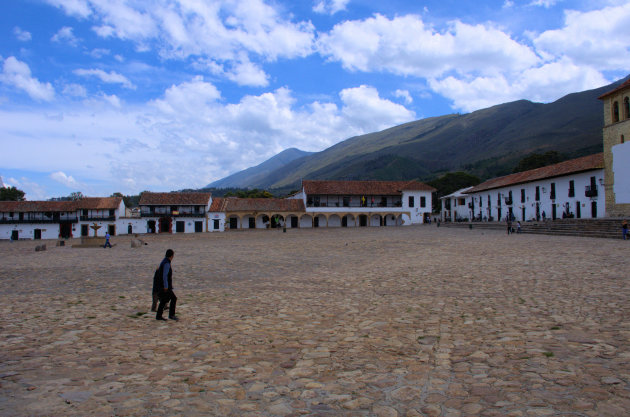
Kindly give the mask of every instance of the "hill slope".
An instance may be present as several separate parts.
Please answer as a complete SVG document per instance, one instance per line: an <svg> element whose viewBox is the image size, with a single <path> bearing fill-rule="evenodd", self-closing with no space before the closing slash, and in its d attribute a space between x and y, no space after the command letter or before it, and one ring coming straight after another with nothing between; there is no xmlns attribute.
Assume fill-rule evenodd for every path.
<svg viewBox="0 0 630 417"><path fill-rule="evenodd" d="M275 170L280 168L292 161L312 154L312 152L307 152L294 148L289 148L260 164L238 172L222 179L215 181L204 188L248 188L252 185L264 180L263 178Z"/></svg>
<svg viewBox="0 0 630 417"><path fill-rule="evenodd" d="M453 114L419 120L381 131L347 139L323 151L296 159L250 182L248 187L288 189L298 188L301 179L371 179L384 180L417 179L426 180L448 171L464 170L483 179L506 174L526 155L554 150L568 158L581 156L602 151L603 104L597 98L623 81L596 89L568 95L552 103L544 104L521 100L494 106L467 114Z"/></svg>

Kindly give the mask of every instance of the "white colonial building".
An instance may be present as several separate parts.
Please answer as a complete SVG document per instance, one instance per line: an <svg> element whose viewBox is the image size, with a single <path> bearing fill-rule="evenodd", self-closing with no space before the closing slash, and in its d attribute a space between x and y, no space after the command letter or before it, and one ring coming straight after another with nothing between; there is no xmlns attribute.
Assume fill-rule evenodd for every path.
<svg viewBox="0 0 630 417"><path fill-rule="evenodd" d="M125 206L121 197L86 197L75 201L6 201L0 202L0 239L47 239L68 238L84 236L104 236L107 231L112 235L116 235L121 226L120 219L125 213Z"/></svg>
<svg viewBox="0 0 630 417"><path fill-rule="evenodd" d="M440 219L443 221L449 221L453 222L460 221L465 221L470 219L470 211L468 206L467 195L463 193L473 187L466 187L446 196L441 197L440 200L442 201Z"/></svg>
<svg viewBox="0 0 630 417"><path fill-rule="evenodd" d="M208 231L207 216L212 200L211 193L161 193L143 192L140 197L139 203L141 219L125 218L134 233L199 233Z"/></svg>
<svg viewBox="0 0 630 417"><path fill-rule="evenodd" d="M418 181L342 181L302 180L302 190L289 198L302 200L305 206L306 213L312 218L312 227L390 226L407 225L422 223L429 220L432 209L432 194L436 189Z"/></svg>
<svg viewBox="0 0 630 417"><path fill-rule="evenodd" d="M304 180L300 191L285 199L277 199L214 198L209 213L209 231L270 228L308 228L331 227L392 226L422 223L430 217L433 188L416 181L324 181Z"/></svg>
<svg viewBox="0 0 630 417"><path fill-rule="evenodd" d="M464 203L465 216L460 210L457 214L465 220L484 221L503 221L510 217L514 220L524 221L565 218L605 218L604 171L603 154L600 153L540 168L491 179L473 187L460 190L454 194L466 195ZM458 196L458 207L462 201ZM444 219L445 214L444 207L442 213Z"/></svg>
<svg viewBox="0 0 630 417"><path fill-rule="evenodd" d="M307 218L302 201L291 199L261 198L240 198L232 197L220 198L214 198L209 212L209 231L213 232L229 230L250 229L261 229L283 227L289 228L310 227L310 222Z"/></svg>
<svg viewBox="0 0 630 417"><path fill-rule="evenodd" d="M160 233L196 233L246 229L383 226L407 225L425 222L431 214L433 188L417 181L308 181L304 180L301 191L286 199L246 198L212 198L211 193L159 193L145 192L140 195L139 210L127 210L121 197L85 198L75 201L42 201L0 202L0 239L52 239L91 236L103 236L108 232L111 236L129 234Z"/></svg>

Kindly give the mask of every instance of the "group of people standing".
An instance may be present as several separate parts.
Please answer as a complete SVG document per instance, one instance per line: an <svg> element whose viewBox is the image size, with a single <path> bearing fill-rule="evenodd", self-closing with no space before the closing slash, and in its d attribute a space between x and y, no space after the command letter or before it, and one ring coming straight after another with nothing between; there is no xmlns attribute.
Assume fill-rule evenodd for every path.
<svg viewBox="0 0 630 417"><path fill-rule="evenodd" d="M521 225L520 221L517 221L516 224L516 230L515 230L513 226L512 220L508 215L507 222L507 233L508 235L513 233L516 231L516 233L521 233Z"/></svg>

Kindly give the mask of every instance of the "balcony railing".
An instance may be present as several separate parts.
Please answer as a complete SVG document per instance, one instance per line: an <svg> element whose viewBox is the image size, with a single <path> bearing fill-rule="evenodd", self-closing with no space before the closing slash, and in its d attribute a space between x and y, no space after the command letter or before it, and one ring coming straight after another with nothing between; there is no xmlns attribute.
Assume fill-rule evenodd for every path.
<svg viewBox="0 0 630 417"><path fill-rule="evenodd" d="M201 218L205 217L206 213L202 212L203 213L188 213L180 212L176 213L168 212L152 212L154 213L146 212L142 212L140 217L188 217Z"/></svg>
<svg viewBox="0 0 630 417"><path fill-rule="evenodd" d="M57 218L53 219L47 218L49 219L39 219L35 218L21 219L14 219L0 218L0 224L52 224L66 222L74 223L78 222L78 218L61 219Z"/></svg>
<svg viewBox="0 0 630 417"><path fill-rule="evenodd" d="M383 207L387 208L402 207L402 202L397 202L384 204L379 202L380 203L368 203L364 204L358 203L354 203L346 204L334 202L335 203L318 202L307 202L306 207L313 207L336 208L383 208Z"/></svg>
<svg viewBox="0 0 630 417"><path fill-rule="evenodd" d="M80 216L80 220L83 221L115 221L115 216L100 216L94 215L92 216Z"/></svg>
<svg viewBox="0 0 630 417"><path fill-rule="evenodd" d="M588 197L597 197L598 195L598 191L597 186L586 186L585 189L585 196Z"/></svg>

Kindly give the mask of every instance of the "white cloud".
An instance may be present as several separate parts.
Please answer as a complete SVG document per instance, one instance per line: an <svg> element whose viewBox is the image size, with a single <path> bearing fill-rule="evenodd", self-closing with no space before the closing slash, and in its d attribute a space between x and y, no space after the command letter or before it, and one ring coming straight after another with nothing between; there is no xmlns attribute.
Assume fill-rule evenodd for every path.
<svg viewBox="0 0 630 417"><path fill-rule="evenodd" d="M111 71L108 73L100 69L77 69L73 71L73 73L80 76L95 76L105 83L120 84L125 88L130 89L136 89L136 86L132 83L126 77L121 74Z"/></svg>
<svg viewBox="0 0 630 417"><path fill-rule="evenodd" d="M531 43L514 38L503 30L489 23L472 25L456 20L449 23L444 31L425 24L421 16L409 15L388 18L378 14L368 19L342 22L327 33L321 34L317 42L318 53L332 61L337 61L348 71L383 72L426 79L432 90L452 100L454 108L468 111L522 98L538 101L551 101L571 92L600 87L608 82L601 71L626 71L630 66L630 2L590 11L566 11L564 24L560 29L546 31L540 34L529 34ZM540 0L535 5L552 8L558 1ZM514 7L514 1L505 0L504 7Z"/></svg>
<svg viewBox="0 0 630 417"><path fill-rule="evenodd" d="M11 177L6 180L6 185L15 187L25 192L25 199L30 201L37 200L45 200L48 196L47 192L40 184L25 177L18 179Z"/></svg>
<svg viewBox="0 0 630 417"><path fill-rule="evenodd" d="M505 0L503 5L502 7L507 9L513 7L515 3L514 2L513 0Z"/></svg>
<svg viewBox="0 0 630 417"><path fill-rule="evenodd" d="M491 77L472 77L468 79L460 79L450 76L440 80L430 80L430 85L433 90L452 100L455 108L467 111L472 111L498 104L521 99L527 99L538 102L547 102L552 101L570 92L581 91L601 86L607 84L606 79L596 70L591 68L578 66L566 58L557 62L550 63L537 68L528 69L512 79L509 79L502 75Z"/></svg>
<svg viewBox="0 0 630 417"><path fill-rule="evenodd" d="M401 98L404 100L405 104L410 104L414 101L410 94L408 90L404 90L398 89L394 92L394 96L397 97Z"/></svg>
<svg viewBox="0 0 630 417"><path fill-rule="evenodd" d="M414 112L408 110L403 106L381 98L377 90L373 87L362 85L360 87L341 90L340 96L343 103L342 114L353 124L359 126L363 126L367 132L378 131L382 129L414 120L415 116Z"/></svg>
<svg viewBox="0 0 630 417"><path fill-rule="evenodd" d="M17 39L23 42L29 41L33 38L30 32L22 30L22 29L16 26L13 31L13 32Z"/></svg>
<svg viewBox="0 0 630 417"><path fill-rule="evenodd" d="M181 114L184 115L192 115L199 111L206 109L214 105L221 97L220 93L215 86L210 83L204 81L202 76L197 76L190 81L177 85L173 85L165 91L164 98L155 100L150 104L154 105L162 112L166 114L173 115Z"/></svg>
<svg viewBox="0 0 630 417"><path fill-rule="evenodd" d="M108 49L102 48L96 48L89 52L89 55L93 57L94 58L98 59L102 58L102 57L110 54L112 52Z"/></svg>
<svg viewBox="0 0 630 417"><path fill-rule="evenodd" d="M107 103L116 108L120 108L121 106L121 102L119 98L115 95L109 95L102 93L104 94L101 94L100 98Z"/></svg>
<svg viewBox="0 0 630 417"><path fill-rule="evenodd" d="M50 107L49 112L14 111L0 110L0 136L16 145L0 153L0 165L9 169L60 171L58 161L64 160L62 172L85 183L94 182L108 184L110 189L124 187L121 192L134 193L145 189L164 190L203 186L232 172L257 164L289 147L318 151L346 138L393 126L414 119L415 115L403 106L382 98L374 87L367 86L345 89L339 93L340 106L332 102L314 102L300 107L288 87L262 94L245 96L237 102L227 103L215 86L199 76L188 81L170 86L160 98L139 107L121 102L119 108L92 99L72 105Z"/></svg>
<svg viewBox="0 0 630 417"><path fill-rule="evenodd" d="M73 188L78 189L81 185L71 176L66 175L63 171L58 171L51 174L50 173L50 178L68 187L69 188Z"/></svg>
<svg viewBox="0 0 630 417"><path fill-rule="evenodd" d="M68 84L64 86L63 93L65 95L75 97L86 97L87 95L87 91L85 87L81 85L72 83L73 84Z"/></svg>
<svg viewBox="0 0 630 417"><path fill-rule="evenodd" d="M547 9L556 5L560 0L533 0L530 4L530 6L538 6L542 7L547 8Z"/></svg>
<svg viewBox="0 0 630 417"><path fill-rule="evenodd" d="M316 13L327 14L333 15L338 12L346 9L346 7L350 0L318 0L316 4L314 5L313 9Z"/></svg>
<svg viewBox="0 0 630 417"><path fill-rule="evenodd" d="M381 15L376 16L360 21L347 21L337 25L328 33L321 35L318 41L318 51L332 61L339 61L347 70L371 72L386 71L396 74L423 77L434 77L453 71L458 73L477 72L483 74L494 74L505 71L519 71L535 65L539 60L532 49L519 43L500 30L486 25L470 25L454 20L443 34L430 27L426 26L420 16L408 15L389 19Z"/></svg>
<svg viewBox="0 0 630 417"><path fill-rule="evenodd" d="M245 55L240 62L235 62L230 71L226 72L227 78L235 82L239 85L260 87L264 87L268 85L268 76L260 67L250 62Z"/></svg>
<svg viewBox="0 0 630 417"><path fill-rule="evenodd" d="M91 11L87 0L45 0L50 4L57 7L62 8L67 14L83 18L87 18L91 13Z"/></svg>
<svg viewBox="0 0 630 417"><path fill-rule="evenodd" d="M55 94L54 89L50 83L43 83L31 76L31 70L27 64L12 56L4 60L3 71L0 75L0 81L6 84L24 91L32 98L39 101L49 101L53 100Z"/></svg>
<svg viewBox="0 0 630 417"><path fill-rule="evenodd" d="M104 0L67 1L61 0L48 0L53 4L61 8L69 14L79 15L90 20L96 33L103 38L113 37L134 42L137 51L146 51L154 47L165 59L185 59L191 56L196 56L231 69L222 73L225 77L242 85L266 85L268 77L259 64L282 58L302 57L311 54L314 37L314 26L309 22L294 23L284 18L270 5L261 0L219 0L210 2L186 0L127 2Z"/></svg>
<svg viewBox="0 0 630 417"><path fill-rule="evenodd" d="M54 42L60 43L64 42L74 47L78 45L79 39L75 36L73 32L73 28L67 26L62 28L50 39Z"/></svg>
<svg viewBox="0 0 630 417"><path fill-rule="evenodd" d="M623 5L607 7L589 12L566 11L564 25L561 29L545 31L533 39L534 44L539 52L558 57L566 56L578 65L587 66L601 70L627 70L630 66L630 2Z"/></svg>

